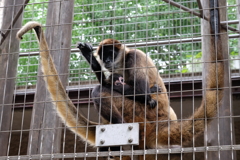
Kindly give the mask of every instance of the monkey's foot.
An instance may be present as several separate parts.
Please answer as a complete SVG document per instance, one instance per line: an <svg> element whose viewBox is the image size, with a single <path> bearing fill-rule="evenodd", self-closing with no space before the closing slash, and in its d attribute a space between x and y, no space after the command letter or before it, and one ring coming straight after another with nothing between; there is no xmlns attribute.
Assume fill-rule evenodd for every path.
<svg viewBox="0 0 240 160"><path fill-rule="evenodd" d="M152 109L156 107L157 105L157 104L156 100L152 99L147 103L149 104L149 108Z"/></svg>

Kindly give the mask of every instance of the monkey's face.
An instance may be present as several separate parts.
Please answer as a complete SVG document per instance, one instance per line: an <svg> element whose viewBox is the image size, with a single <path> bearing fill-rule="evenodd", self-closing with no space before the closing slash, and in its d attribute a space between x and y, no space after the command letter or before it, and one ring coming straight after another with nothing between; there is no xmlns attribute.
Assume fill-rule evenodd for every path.
<svg viewBox="0 0 240 160"><path fill-rule="evenodd" d="M112 46L105 46L101 47L101 48L98 53L100 58L101 59L104 66L104 67L110 71L112 71L116 68L115 65L117 61L118 55L119 52L117 48L111 45Z"/></svg>

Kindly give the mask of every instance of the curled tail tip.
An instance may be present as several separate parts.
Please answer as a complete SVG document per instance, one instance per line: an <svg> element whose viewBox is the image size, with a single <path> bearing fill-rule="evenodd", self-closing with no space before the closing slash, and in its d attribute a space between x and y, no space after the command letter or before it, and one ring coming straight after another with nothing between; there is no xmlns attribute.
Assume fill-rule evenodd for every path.
<svg viewBox="0 0 240 160"><path fill-rule="evenodd" d="M17 33L16 35L17 39L21 40L23 35L30 30L36 27L42 27L42 25L38 22L34 21L30 21L28 22L23 26L22 27Z"/></svg>
<svg viewBox="0 0 240 160"><path fill-rule="evenodd" d="M21 31L21 29L17 32L16 37L18 40L22 40L23 39L22 37L23 33L22 35L20 31Z"/></svg>

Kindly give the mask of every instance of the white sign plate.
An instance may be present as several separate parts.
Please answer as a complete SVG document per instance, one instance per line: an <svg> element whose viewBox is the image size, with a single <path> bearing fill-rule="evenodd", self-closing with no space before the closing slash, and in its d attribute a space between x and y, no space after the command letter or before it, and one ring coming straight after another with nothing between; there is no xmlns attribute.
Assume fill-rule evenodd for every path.
<svg viewBox="0 0 240 160"><path fill-rule="evenodd" d="M123 124L118 124L100 125L96 126L96 138L95 140L96 146L100 147L103 146L111 146L130 145L138 145L139 143L139 124L137 123L125 123Z"/></svg>

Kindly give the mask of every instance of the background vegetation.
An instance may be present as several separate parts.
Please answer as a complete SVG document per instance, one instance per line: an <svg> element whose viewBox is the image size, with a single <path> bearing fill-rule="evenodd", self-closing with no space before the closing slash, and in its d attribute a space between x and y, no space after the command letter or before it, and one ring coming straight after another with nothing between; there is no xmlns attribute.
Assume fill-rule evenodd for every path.
<svg viewBox="0 0 240 160"><path fill-rule="evenodd" d="M126 0L75 0L73 28L72 29L72 48L75 48L77 42L90 42L96 47L101 40L108 38L112 38L117 39L126 44L131 43L158 41L165 41L175 39L193 38L201 36L200 18L185 12L160 0L138 0L134 1ZM183 43L149 46L137 47L142 50L148 55L152 57L161 74L169 74L178 76L184 73L201 72L201 42L192 42L190 43ZM19 57L18 77L17 82L19 86L24 85L29 86L36 84L36 79L39 60L39 56L30 56ZM69 82L88 80L94 80L95 76L91 72L89 65L79 53L72 53L69 68ZM48 4L48 0L30 0L24 12L24 18L23 23L33 20L45 24ZM38 50L38 46L32 33L29 33L21 44L21 52L30 53ZM230 6L236 4L236 0L228 0L228 20L236 20L236 6ZM229 42L231 58L235 59L238 54L238 39L230 39ZM198 9L197 2L190 0L174 0L174 1L197 11ZM231 61L232 69L239 68L239 60ZM237 28L236 24L230 26Z"/></svg>

